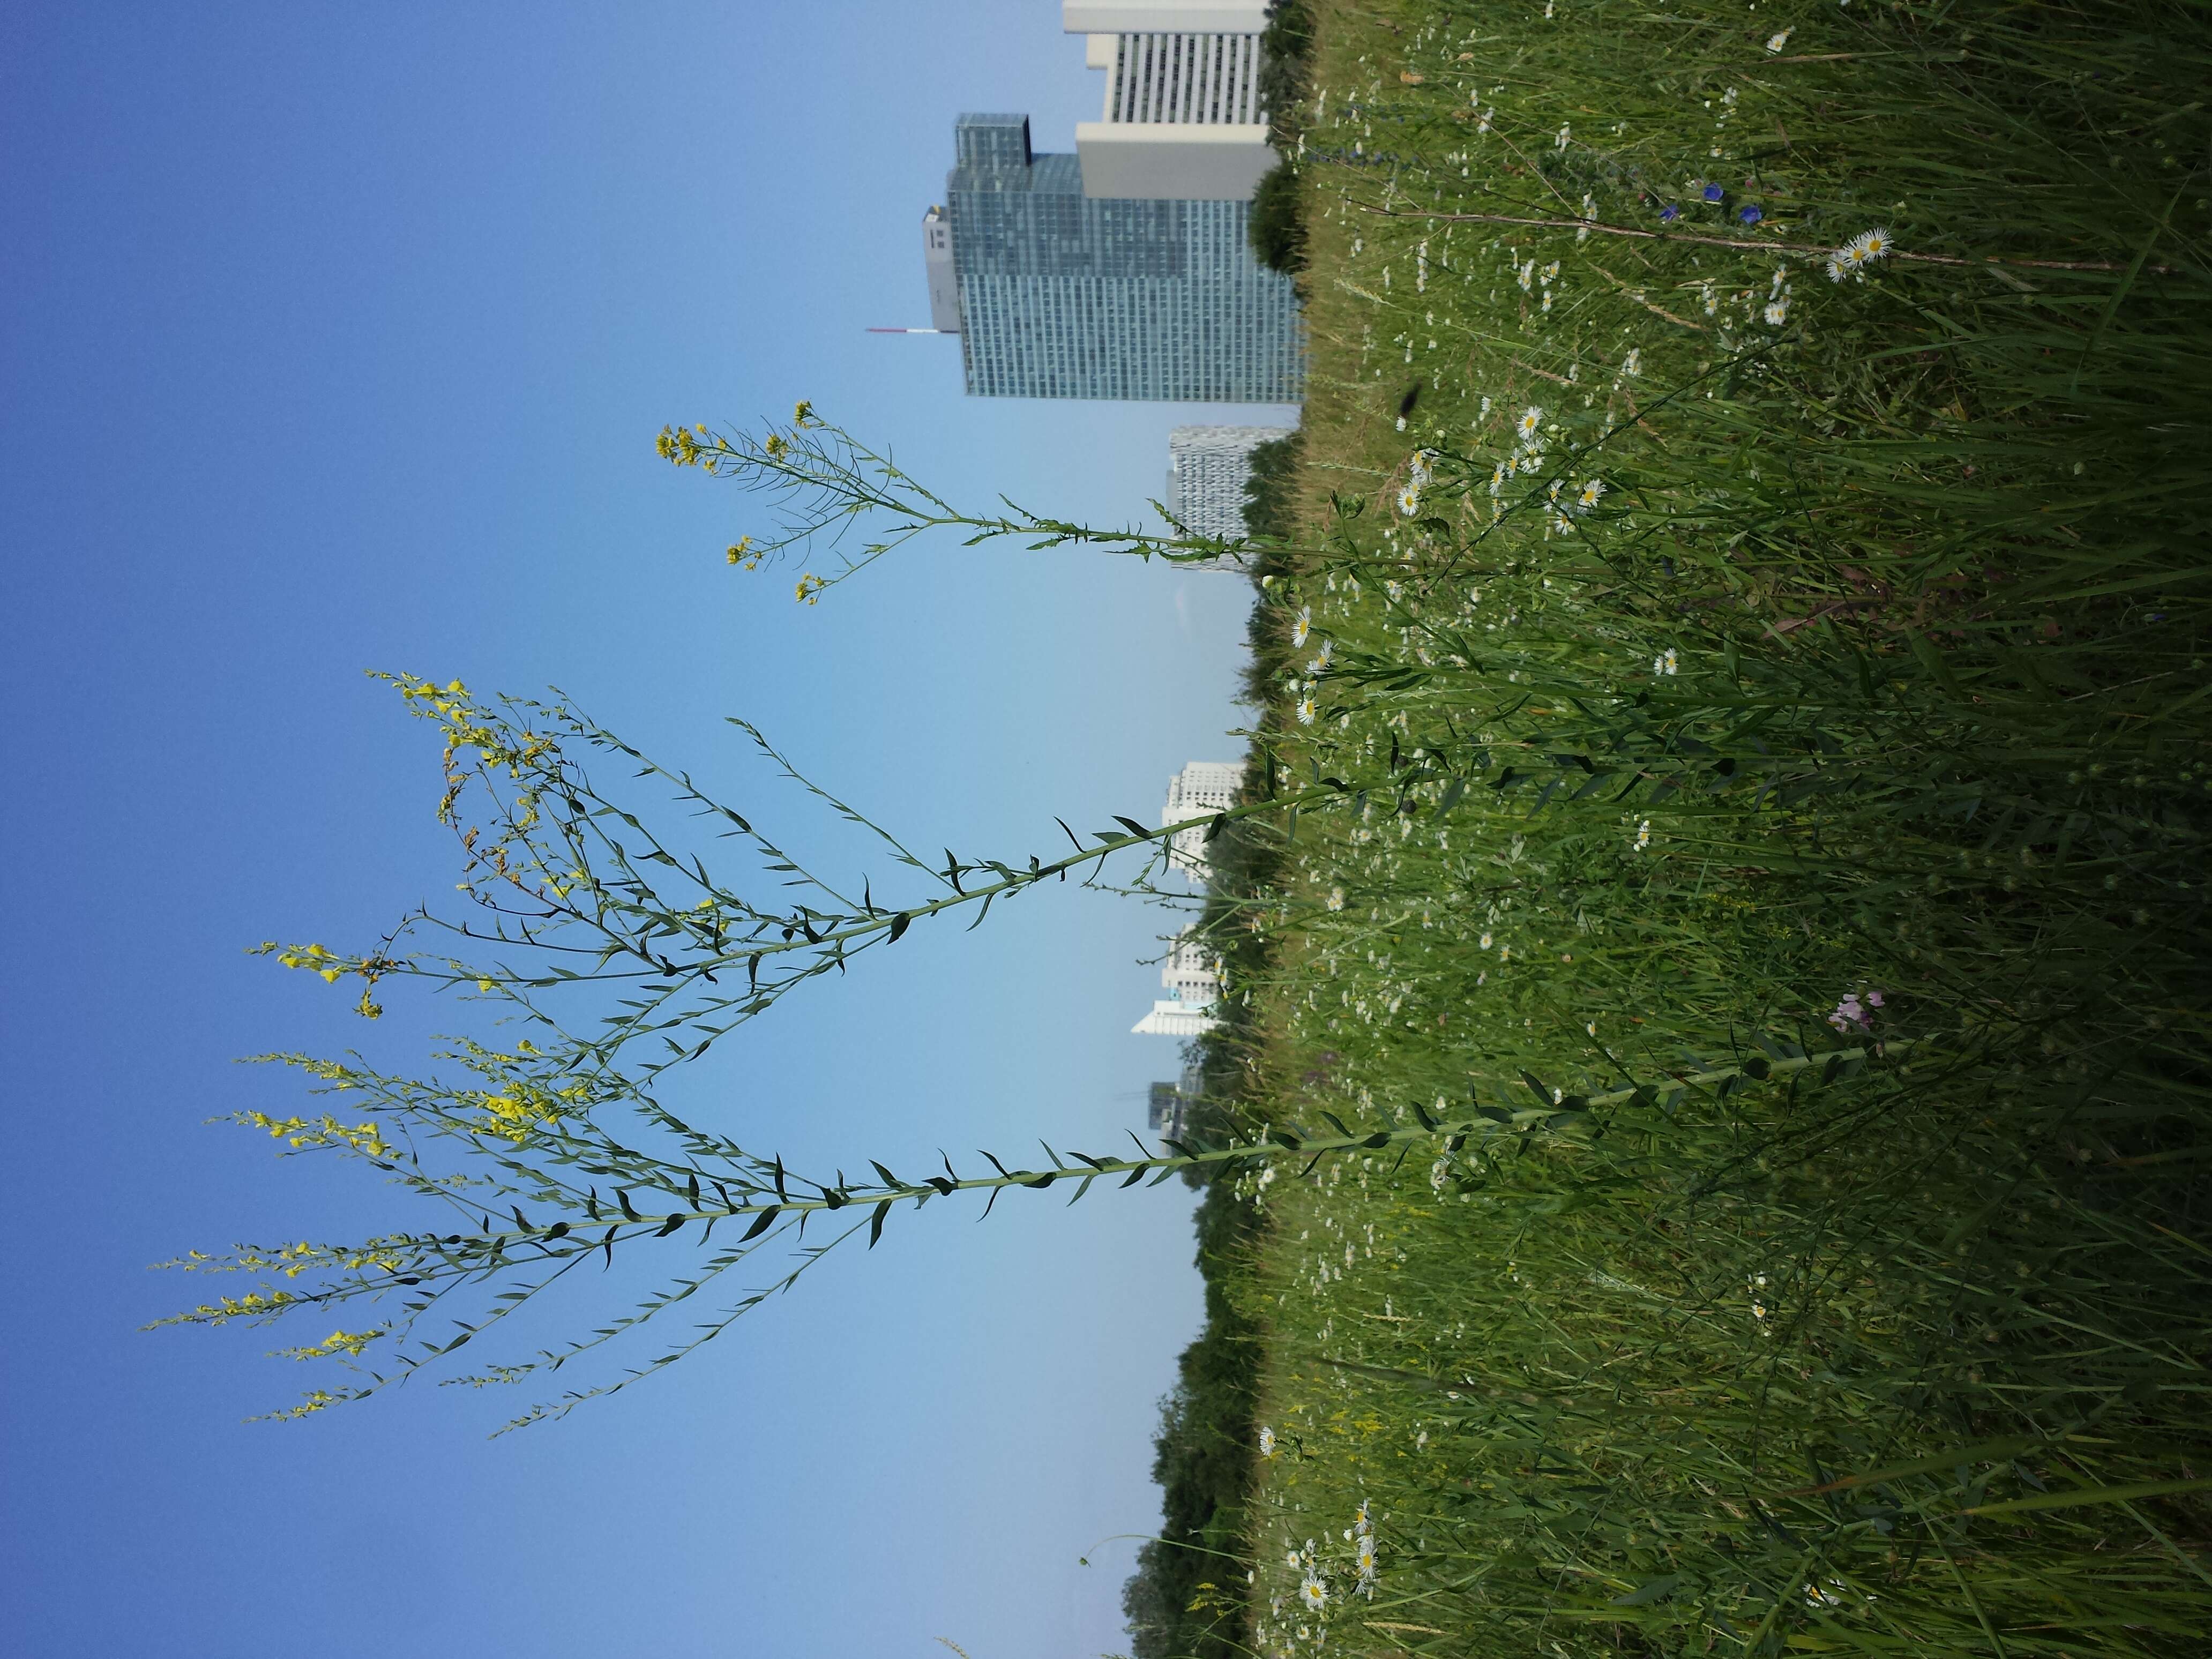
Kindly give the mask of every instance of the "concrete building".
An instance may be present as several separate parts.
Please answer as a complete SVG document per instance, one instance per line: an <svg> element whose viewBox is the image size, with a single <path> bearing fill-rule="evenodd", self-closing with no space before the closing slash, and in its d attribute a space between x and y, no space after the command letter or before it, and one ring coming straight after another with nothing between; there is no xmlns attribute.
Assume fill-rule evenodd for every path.
<svg viewBox="0 0 2212 1659"><path fill-rule="evenodd" d="M1239 763L1193 762L1170 779L1160 823L1163 827L1234 806L1243 769ZM1212 872L1206 853L1205 828L1199 825L1171 837L1168 848L1170 862L1199 884L1210 884Z"/></svg>
<svg viewBox="0 0 2212 1659"><path fill-rule="evenodd" d="M1170 461L1164 503L1174 518L1198 535L1235 539L1245 536L1244 507L1250 478L1252 451L1261 443L1285 436L1291 428L1224 426L1185 426L1171 429L1169 442Z"/></svg>
<svg viewBox="0 0 2212 1659"><path fill-rule="evenodd" d="M1101 120L1078 124L1076 140L1085 195L1106 199L1250 200L1255 185L1276 163L1259 84L1261 35L1266 26L1266 0L1063 0L1064 30L1086 35L1086 64L1107 72Z"/></svg>
<svg viewBox="0 0 2212 1659"><path fill-rule="evenodd" d="M938 232L945 233L954 282L952 301L940 311L933 265L933 318L957 310L966 392L979 396L1295 403L1303 398L1303 324L1290 278L1258 265L1247 241L1248 203L1224 199L1096 198L1086 194L1077 156L1032 152L1026 115L966 114L955 123L956 159L941 213L924 219L926 256L935 258Z"/></svg>

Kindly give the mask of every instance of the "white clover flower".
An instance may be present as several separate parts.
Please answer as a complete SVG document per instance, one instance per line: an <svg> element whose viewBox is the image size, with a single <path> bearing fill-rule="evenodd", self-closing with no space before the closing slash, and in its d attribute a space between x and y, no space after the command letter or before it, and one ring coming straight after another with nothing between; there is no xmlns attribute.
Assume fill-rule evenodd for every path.
<svg viewBox="0 0 2212 1659"><path fill-rule="evenodd" d="M1601 479L1591 478L1583 483L1577 495L1577 507L1582 510L1586 511L1595 507L1604 493L1605 486Z"/></svg>
<svg viewBox="0 0 2212 1659"><path fill-rule="evenodd" d="M1276 1436L1271 1427L1262 1425L1258 1431L1258 1442L1260 1455L1264 1458L1272 1458L1275 1454L1277 1444Z"/></svg>
<svg viewBox="0 0 2212 1659"><path fill-rule="evenodd" d="M1313 626L1311 605L1303 607L1294 622L1291 638L1294 647L1303 647L1311 635Z"/></svg>
<svg viewBox="0 0 2212 1659"><path fill-rule="evenodd" d="M1401 516L1411 518L1417 516L1420 510L1421 496L1418 489L1409 486L1401 490L1398 498L1398 509Z"/></svg>
<svg viewBox="0 0 2212 1659"><path fill-rule="evenodd" d="M1772 54L1780 52L1787 43L1792 30L1785 29L1771 36L1765 43L1765 49L1768 53Z"/></svg>
<svg viewBox="0 0 2212 1659"><path fill-rule="evenodd" d="M1297 717L1300 724L1310 726L1315 723L1318 715L1318 705L1315 696L1309 694L1302 698L1296 706Z"/></svg>

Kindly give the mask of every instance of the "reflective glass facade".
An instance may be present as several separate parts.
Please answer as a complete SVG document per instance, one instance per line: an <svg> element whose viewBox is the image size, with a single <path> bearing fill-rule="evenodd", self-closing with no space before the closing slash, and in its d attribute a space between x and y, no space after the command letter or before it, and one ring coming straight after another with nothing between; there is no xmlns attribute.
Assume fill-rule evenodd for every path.
<svg viewBox="0 0 2212 1659"><path fill-rule="evenodd" d="M1074 155L1032 155L1025 116L963 115L956 125L956 166L946 182L967 390L970 395L1292 403L1303 397L1302 326L1291 280L1257 264L1247 241L1247 203L1086 198Z"/></svg>

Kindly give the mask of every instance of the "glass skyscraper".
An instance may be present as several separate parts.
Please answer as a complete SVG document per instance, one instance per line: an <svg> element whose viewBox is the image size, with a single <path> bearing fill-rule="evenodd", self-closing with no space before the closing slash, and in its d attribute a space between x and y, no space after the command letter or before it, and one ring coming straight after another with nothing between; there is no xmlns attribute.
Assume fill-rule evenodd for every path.
<svg viewBox="0 0 2212 1659"><path fill-rule="evenodd" d="M1077 155L1031 153L1026 115L964 114L956 121L956 167L948 177L948 210L966 388L970 396L1294 403L1303 397L1302 324L1291 279L1259 265L1247 240L1248 204L1243 201L1122 199L1085 197Z"/></svg>

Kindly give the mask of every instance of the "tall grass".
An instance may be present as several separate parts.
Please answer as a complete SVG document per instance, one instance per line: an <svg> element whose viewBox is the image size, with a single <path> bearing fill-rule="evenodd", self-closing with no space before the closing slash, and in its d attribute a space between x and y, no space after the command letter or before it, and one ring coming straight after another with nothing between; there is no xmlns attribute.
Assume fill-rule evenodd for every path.
<svg viewBox="0 0 2212 1659"><path fill-rule="evenodd" d="M1437 1160L1243 1187L1274 1224L1236 1286L1273 1344L1261 1413L1283 1442L1264 1473L1254 1639L1264 1651L1893 1650L2000 1654L2199 1652L2212 1613L2207 1552L2204 943L2208 429L2206 14L2175 6L1640 6L1317 5L1316 85L1302 131L1315 363L1304 444L1313 553L1270 588L1273 784L1328 772L1365 793L1358 827L1297 829L1220 926L1248 935L1238 995L1253 1111L1380 1125L1475 1100L1498 1127ZM1346 1533L1361 1497L1377 1505L1383 1570L1363 1587ZM1829 254L1878 228L1892 250L1829 278ZM1636 1085L1717 1071L1723 1080L1584 1103ZM1870 1063L1820 1060L1871 1035Z"/></svg>

